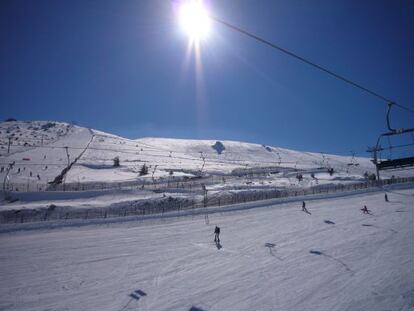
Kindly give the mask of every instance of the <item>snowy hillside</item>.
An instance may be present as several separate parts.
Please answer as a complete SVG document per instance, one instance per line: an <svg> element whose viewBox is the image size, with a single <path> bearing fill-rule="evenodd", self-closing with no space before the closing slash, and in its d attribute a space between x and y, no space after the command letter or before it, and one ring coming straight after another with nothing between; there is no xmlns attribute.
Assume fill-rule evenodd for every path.
<svg viewBox="0 0 414 311"><path fill-rule="evenodd" d="M308 202L307 206L311 215L300 211L300 202L256 208L228 213L215 213L176 218L154 218L140 221L135 218L103 221L99 224L82 226L79 222L61 229L48 229L52 224L45 224L36 231L29 230L31 225L0 227L0 310L86 310L211 311L233 310L242 311L303 311L373 311L382 310L405 311L414 310L414 228L413 189L389 192L390 202L385 203L383 193L370 194ZM221 245L214 245L212 235L215 224L221 227ZM366 204L372 213L363 215L359 209Z"/></svg>
<svg viewBox="0 0 414 311"><path fill-rule="evenodd" d="M44 190L47 186L48 182L53 181L68 165L81 155L83 151L92 137L92 132L87 129L63 123L39 121L26 122L22 121L6 122L0 123L0 137L1 151L0 155L1 167L1 172L0 177L2 181L5 177L8 164L14 163L13 167L8 175L10 184L40 185ZM19 191L26 190L20 187ZM29 190L33 190L32 186Z"/></svg>
<svg viewBox="0 0 414 311"><path fill-rule="evenodd" d="M9 163L15 163L9 175L10 183L33 184L46 185L57 177L67 165L73 164L64 177L66 183L131 181L148 178L189 176L190 177L211 174L225 174L254 172L261 168L265 172L302 170L306 173L304 179L310 181L309 174L313 172L316 179L354 179L363 178L364 172L373 172L373 164L366 158L355 158L294 151L270 146L230 141L189 140L154 138L147 138L132 140L101 132L63 123L38 121L28 122L0 122L1 165L3 169L0 176L2 179ZM149 169L148 174L140 177L139 172L144 163ZM328 178L327 168L333 168L337 174L332 178ZM120 157L120 167L114 167L114 157Z"/></svg>
<svg viewBox="0 0 414 311"><path fill-rule="evenodd" d="M359 158L295 151L266 145L222 140L193 140L157 138L128 139L96 130L63 123L47 121L12 121L0 123L0 178L10 200L0 202L0 210L11 209L44 208L52 204L58 204L63 207L90 207L118 206L122 202L130 207L138 200L158 200L166 196L185 200L184 206L207 200L203 195L215 198L218 202L231 203L245 201L247 198L231 199L236 193L262 191L260 199L269 198L263 192L313 188L322 186L347 185L364 182L374 171L374 167L369 158ZM409 175L412 171L383 173L384 177ZM73 191L64 195L55 191Z"/></svg>

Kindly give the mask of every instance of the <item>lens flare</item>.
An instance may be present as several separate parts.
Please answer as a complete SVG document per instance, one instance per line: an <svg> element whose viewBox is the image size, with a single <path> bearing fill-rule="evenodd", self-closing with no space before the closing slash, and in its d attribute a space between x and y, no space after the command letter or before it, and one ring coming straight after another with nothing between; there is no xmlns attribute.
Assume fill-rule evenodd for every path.
<svg viewBox="0 0 414 311"><path fill-rule="evenodd" d="M203 70L201 45L203 45L203 41L209 36L211 24L211 20L207 9L202 0L177 0L174 5L174 9L177 16L179 25L181 29L188 37L188 41L182 71L184 76L187 71L189 66L192 62L194 64L195 90L195 99L196 113L195 118L198 130L202 129L208 122L208 102Z"/></svg>
<svg viewBox="0 0 414 311"><path fill-rule="evenodd" d="M210 21L207 10L205 8L201 0L191 0L183 3L182 4L179 11L179 18L180 24L182 28L188 35L190 39L197 42L206 38L210 31Z"/></svg>

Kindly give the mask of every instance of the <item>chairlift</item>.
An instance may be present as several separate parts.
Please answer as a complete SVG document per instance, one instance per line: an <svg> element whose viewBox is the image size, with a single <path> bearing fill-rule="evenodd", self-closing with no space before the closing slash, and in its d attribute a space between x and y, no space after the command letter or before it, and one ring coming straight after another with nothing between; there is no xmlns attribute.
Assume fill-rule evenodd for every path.
<svg viewBox="0 0 414 311"><path fill-rule="evenodd" d="M352 152L352 157L349 163L346 164L349 166L359 166L359 164L355 158L355 152Z"/></svg>
<svg viewBox="0 0 414 311"><path fill-rule="evenodd" d="M387 119L387 125L389 132L384 133L379 136L376 143L375 147L367 149L368 151L373 153L373 158L372 162L376 165L378 180L379 178L379 171L384 170L388 170L406 168L414 166L414 156L406 157L399 157L393 156L393 149L401 148L409 146L414 145L414 128L404 129L403 128L397 129L392 128L390 124L390 113L392 106L395 104L391 102L388 104ZM413 142L408 144L398 145L393 146L391 143L391 137L396 136L400 136L408 133L412 133L411 134L413 138ZM380 153L385 150L389 150L389 156L387 160L383 160ZM381 142L383 138L387 138L388 142L388 148L381 147Z"/></svg>

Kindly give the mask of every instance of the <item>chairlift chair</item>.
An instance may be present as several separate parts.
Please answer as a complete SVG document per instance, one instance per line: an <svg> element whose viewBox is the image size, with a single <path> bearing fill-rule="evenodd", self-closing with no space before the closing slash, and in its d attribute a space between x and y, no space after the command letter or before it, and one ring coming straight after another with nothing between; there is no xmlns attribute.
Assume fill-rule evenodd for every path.
<svg viewBox="0 0 414 311"><path fill-rule="evenodd" d="M355 158L355 152L352 152L352 157L349 163L346 164L349 166L359 166L359 164Z"/></svg>
<svg viewBox="0 0 414 311"><path fill-rule="evenodd" d="M373 153L373 158L372 162L376 165L378 180L379 178L379 171L384 170L388 170L412 167L414 166L414 156L404 157L397 157L393 156L392 150L398 148L414 145L414 128L404 129L395 129L391 128L389 118L391 109L394 103L388 103L387 121L387 125L389 132L384 133L379 136L376 144L374 148L370 148L368 151ZM411 134L413 138L413 142L408 144L393 146L391 144L391 137L396 136L400 136L408 133L412 133ZM389 157L387 160L383 160L380 153L385 150L389 150ZM385 148L381 147L381 139L385 138L386 137L388 141L389 147Z"/></svg>

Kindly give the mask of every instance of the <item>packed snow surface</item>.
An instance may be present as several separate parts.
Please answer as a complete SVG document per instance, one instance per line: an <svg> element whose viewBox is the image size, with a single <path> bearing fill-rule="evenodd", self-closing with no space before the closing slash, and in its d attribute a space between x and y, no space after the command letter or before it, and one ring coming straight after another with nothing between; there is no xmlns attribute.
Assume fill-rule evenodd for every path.
<svg viewBox="0 0 414 311"><path fill-rule="evenodd" d="M384 193L364 194L341 198L307 201L307 207L311 215L301 211L301 202L297 202L223 213L172 218L155 218L139 221L129 218L120 220L51 229L47 223L40 224L40 229L27 231L28 225L0 226L0 310L166 310L206 311L221 310L350 310L414 310L414 188L387 193L391 202L384 202ZM218 246L212 241L215 224L221 227L221 242ZM363 214L360 209L367 205L372 214Z"/></svg>

